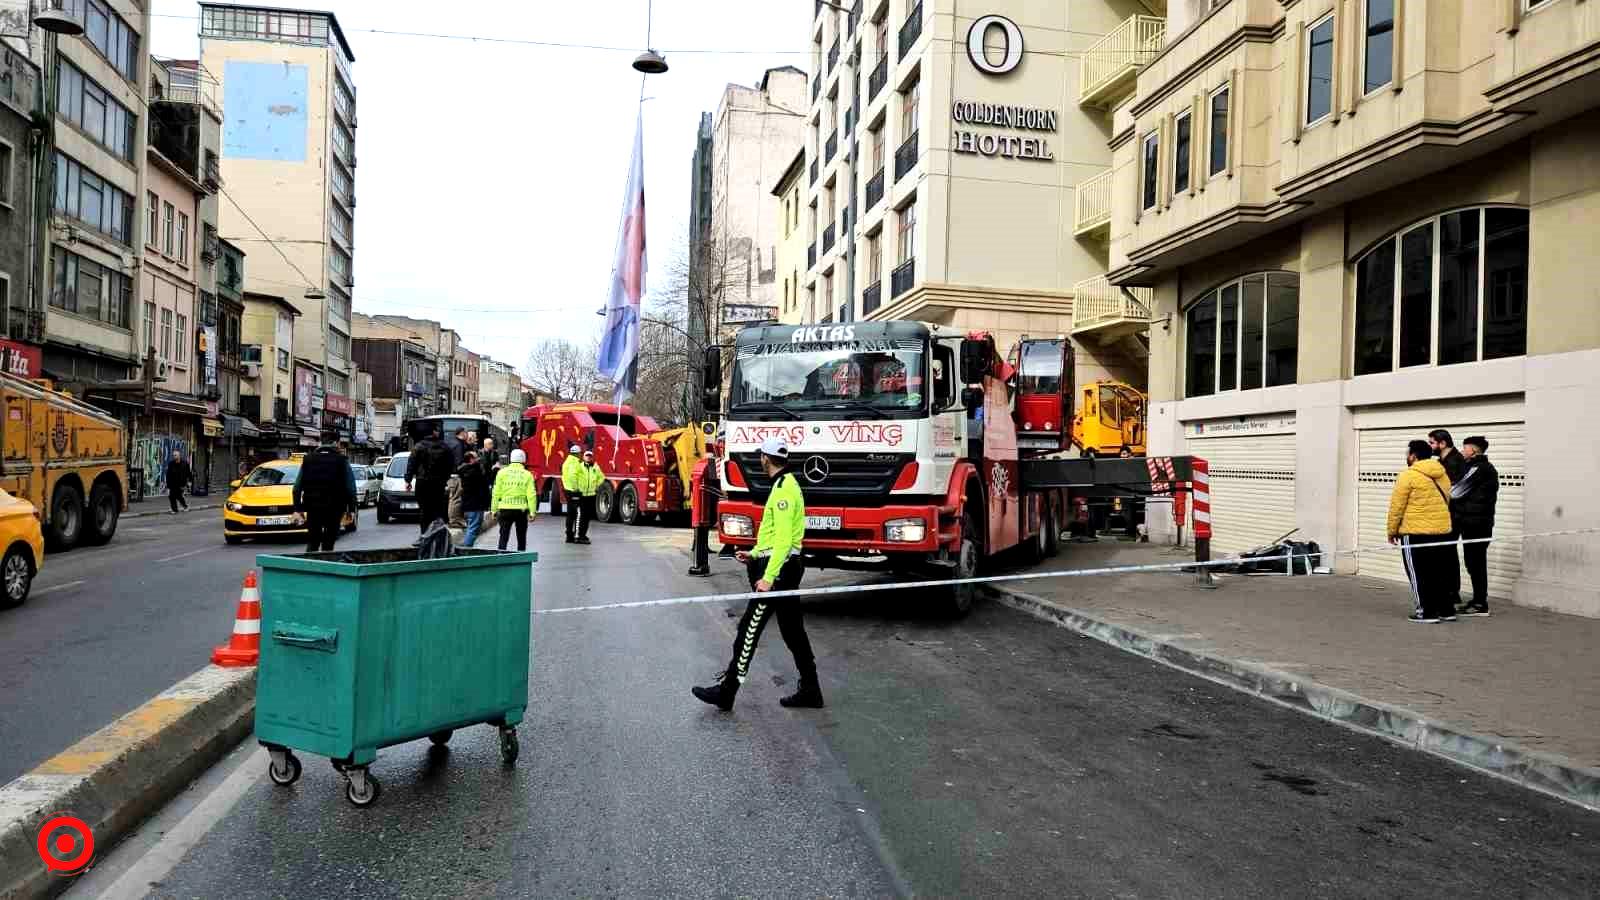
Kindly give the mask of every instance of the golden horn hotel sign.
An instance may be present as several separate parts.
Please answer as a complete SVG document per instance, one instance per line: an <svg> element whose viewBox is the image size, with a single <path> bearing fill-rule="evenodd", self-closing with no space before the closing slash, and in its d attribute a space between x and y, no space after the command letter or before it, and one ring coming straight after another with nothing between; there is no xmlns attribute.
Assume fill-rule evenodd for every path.
<svg viewBox="0 0 1600 900"><path fill-rule="evenodd" d="M1020 131L1032 131L1053 134L1058 130L1059 113L1054 110L958 100L952 106L953 121L960 125L980 125ZM994 157L1054 161L1054 156L1045 137L967 130L957 127L953 132L953 152Z"/></svg>

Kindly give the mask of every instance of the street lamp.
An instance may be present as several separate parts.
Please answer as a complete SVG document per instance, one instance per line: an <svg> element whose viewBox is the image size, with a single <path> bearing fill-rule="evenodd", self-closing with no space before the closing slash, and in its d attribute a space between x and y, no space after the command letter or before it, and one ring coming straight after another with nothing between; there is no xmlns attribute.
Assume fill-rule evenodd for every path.
<svg viewBox="0 0 1600 900"><path fill-rule="evenodd" d="M653 0L647 3L647 16L646 51L635 58L632 64L633 68L645 75L660 74L668 72L668 66L663 56L650 47L650 38L653 22Z"/></svg>
<svg viewBox="0 0 1600 900"><path fill-rule="evenodd" d="M74 36L84 34L84 26L64 9L62 0L46 0L46 4L33 17L33 24L43 30L57 35Z"/></svg>

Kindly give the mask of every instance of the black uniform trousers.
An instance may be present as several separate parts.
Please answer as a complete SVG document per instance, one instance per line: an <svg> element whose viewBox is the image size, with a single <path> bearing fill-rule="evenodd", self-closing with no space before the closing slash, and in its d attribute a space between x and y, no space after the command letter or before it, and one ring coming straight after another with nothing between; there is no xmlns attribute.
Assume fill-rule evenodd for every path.
<svg viewBox="0 0 1600 900"><path fill-rule="evenodd" d="M694 568L699 571L706 571L709 567L709 544L710 526L696 526L694 530Z"/></svg>
<svg viewBox="0 0 1600 900"><path fill-rule="evenodd" d="M508 549L509 539L514 528L515 531L518 551L525 551L529 516L529 511L525 509L500 509L497 514L499 530L498 545L499 551Z"/></svg>
<svg viewBox="0 0 1600 900"><path fill-rule="evenodd" d="M425 533L435 519L448 521L447 480L422 480L415 481L415 495L419 508L419 533Z"/></svg>
<svg viewBox="0 0 1600 900"><path fill-rule="evenodd" d="M747 678L751 658L768 619L775 616L783 639L794 658L802 684L816 684L817 676L814 655L803 624L803 613L798 598L781 598L769 601L758 599L751 600L738 626L728 673L742 682ZM784 564L772 586L773 591L793 590L799 587L805 568L802 558L794 557ZM765 572L769 560L753 558L747 563L747 575L752 591Z"/></svg>
<svg viewBox="0 0 1600 900"><path fill-rule="evenodd" d="M586 537L589 525L595 516L595 497L590 495L567 494L567 501L565 530L567 538Z"/></svg>
<svg viewBox="0 0 1600 900"><path fill-rule="evenodd" d="M305 513L308 538L307 553L335 550L335 543L340 534L342 526L343 509L335 508L309 507Z"/></svg>
<svg viewBox="0 0 1600 900"><path fill-rule="evenodd" d="M1486 556L1489 545L1487 539L1480 542L1463 544L1461 548L1463 560L1471 581L1472 593L1471 606L1487 609L1487 569ZM1460 530L1460 536L1465 540L1486 539L1492 536L1492 522L1483 524L1463 524Z"/></svg>

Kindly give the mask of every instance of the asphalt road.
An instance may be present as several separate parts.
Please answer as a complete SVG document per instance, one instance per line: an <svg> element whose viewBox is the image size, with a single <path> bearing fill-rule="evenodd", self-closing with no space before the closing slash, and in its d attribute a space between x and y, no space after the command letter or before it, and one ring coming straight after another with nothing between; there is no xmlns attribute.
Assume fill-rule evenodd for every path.
<svg viewBox="0 0 1600 900"><path fill-rule="evenodd" d="M137 505L161 513L124 519L111 544L48 555L25 606L0 610L0 784L13 779L209 663L211 648L226 640L231 631L243 579L259 552L303 553L303 542L250 542L228 547L221 538L221 509L195 510L176 516L167 515L165 496ZM377 526L371 509L363 511L357 532L340 540L339 547L370 547L415 540L416 524Z"/></svg>
<svg viewBox="0 0 1600 900"><path fill-rule="evenodd" d="M725 604L537 615L530 705L516 768L502 769L492 728L459 732L447 753L429 752L424 741L383 751L374 767L385 792L367 811L348 806L332 768L313 757L293 788L269 783L259 751L245 746L72 890L73 897L98 896L118 879L163 898L748 896L1333 897L1600 896L1600 821L1595 814L1245 696L1063 631L990 602L957 623L924 612L925 596L876 596L809 604L807 617L829 705L824 711L784 711L775 701L793 685L793 668L775 628L768 630L733 715L694 702L686 689L725 664L735 622ZM538 608L700 593L709 583L684 578L683 532L597 527L594 547L562 545L559 524L545 516L532 529ZM743 584L730 562L712 582L731 592Z"/></svg>

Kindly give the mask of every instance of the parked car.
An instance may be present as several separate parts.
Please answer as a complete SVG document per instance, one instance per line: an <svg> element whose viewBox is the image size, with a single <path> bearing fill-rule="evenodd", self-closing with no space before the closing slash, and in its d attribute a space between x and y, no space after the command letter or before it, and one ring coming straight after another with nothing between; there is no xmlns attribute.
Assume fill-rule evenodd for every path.
<svg viewBox="0 0 1600 900"><path fill-rule="evenodd" d="M353 464L353 469L356 480L356 494L358 507L363 508L367 506L376 504L380 492L384 469L374 465Z"/></svg>
<svg viewBox="0 0 1600 900"><path fill-rule="evenodd" d="M232 483L233 490L224 506L223 522L225 542L236 545L247 537L288 536L304 537L307 533L305 515L293 507L293 487L304 456L298 454L287 459L268 461L256 467L243 479ZM358 518L348 510L342 520L343 531L356 531Z"/></svg>
<svg viewBox="0 0 1600 900"><path fill-rule="evenodd" d="M415 518L420 516L420 511L413 491L408 489L404 479L409 459L409 452L403 452L391 457L382 479L376 512L377 520L380 524L386 524L392 519Z"/></svg>
<svg viewBox="0 0 1600 900"><path fill-rule="evenodd" d="M44 540L36 508L29 501L0 490L0 547L4 547L4 555L0 559L0 607L20 605L27 600L33 580L41 567L44 554Z"/></svg>

